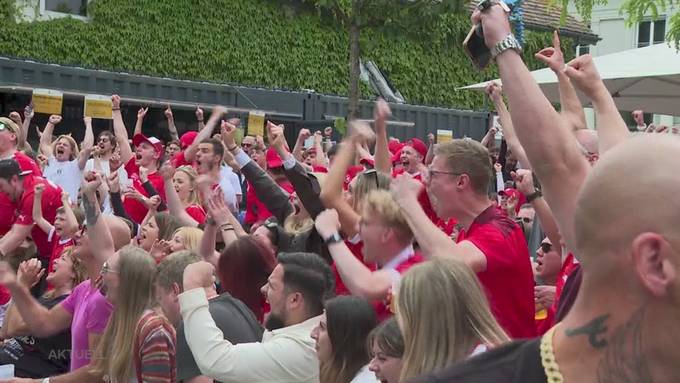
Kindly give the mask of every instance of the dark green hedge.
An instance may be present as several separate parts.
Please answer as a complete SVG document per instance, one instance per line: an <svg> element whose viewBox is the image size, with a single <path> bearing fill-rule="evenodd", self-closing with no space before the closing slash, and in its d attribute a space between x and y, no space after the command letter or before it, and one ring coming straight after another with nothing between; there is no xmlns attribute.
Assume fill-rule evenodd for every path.
<svg viewBox="0 0 680 383"><path fill-rule="evenodd" d="M193 0L189 1L127 0L95 0L90 3L89 14L92 20L85 22L68 18L42 22L0 23L0 55L28 58L39 61L169 77L288 89L313 89L318 92L344 95L347 91L347 33L329 21L320 19L316 13L299 10L272 0ZM462 49L461 43L469 26L468 15L443 15L440 22L429 26L416 37L381 33L368 30L362 34L363 58L375 61L409 102L458 108L477 109L483 105L482 96L473 92L455 91L456 87L492 78L496 74L495 69L480 73L474 71ZM532 54L550 41L550 33L527 32L526 51ZM0 0L0 13L7 16L16 13L13 0ZM565 52L574 52L570 41L564 41ZM530 66L537 67L537 63L530 57Z"/></svg>

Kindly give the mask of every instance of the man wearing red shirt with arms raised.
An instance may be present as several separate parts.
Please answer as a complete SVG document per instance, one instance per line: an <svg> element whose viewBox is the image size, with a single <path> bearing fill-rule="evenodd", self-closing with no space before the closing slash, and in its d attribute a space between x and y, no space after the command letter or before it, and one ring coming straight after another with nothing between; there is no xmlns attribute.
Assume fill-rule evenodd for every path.
<svg viewBox="0 0 680 383"><path fill-rule="evenodd" d="M62 191L59 187L40 177L21 170L18 162L13 159L0 160L0 193L10 201L11 205L1 207L0 216L5 217L12 217L13 223L9 232L0 239L0 257L3 257L16 249L30 235L36 245L40 258L46 261L50 256L52 247L47 239L47 235L39 227L35 226L32 217L35 185L44 185L41 205L44 218L53 225L57 209L62 206L61 196Z"/></svg>
<svg viewBox="0 0 680 383"><path fill-rule="evenodd" d="M120 97L117 95L112 95L112 110L114 131L120 151L121 160L124 165L129 177L132 183L131 187L144 197L149 197L149 195L143 186L143 182L140 179L140 167L148 169L148 180L158 193L165 203L165 195L164 182L162 177L158 172L159 167L163 151L163 146L160 140L154 137L147 137L142 134L138 134L133 137L133 143L135 146L135 153L133 153L128 139L128 134L122 116L120 108ZM126 197L123 202L125 210L129 217L138 224L142 222L148 211L147 207L137 199Z"/></svg>
<svg viewBox="0 0 680 383"><path fill-rule="evenodd" d="M458 139L437 146L426 184L435 211L441 218L456 217L463 226L456 243L432 224L416 199L422 187L420 182L406 175L398 178L393 182L393 192L425 256L453 256L463 261L475 271L484 288L494 315L503 328L515 339L535 336L533 287L534 283L527 245L522 231L516 223L497 210L486 194L492 174L488 151L478 142L467 139Z"/></svg>
<svg viewBox="0 0 680 383"><path fill-rule="evenodd" d="M14 121L4 117L0 117L0 159L14 159L18 162L19 166L22 171L30 171L32 175L41 176L42 172L35 161L21 152L17 148L19 138L21 134L20 129ZM11 228L15 218L14 214L0 216L0 236L6 234ZM13 209L13 204L5 194L0 193L0 211L8 211Z"/></svg>

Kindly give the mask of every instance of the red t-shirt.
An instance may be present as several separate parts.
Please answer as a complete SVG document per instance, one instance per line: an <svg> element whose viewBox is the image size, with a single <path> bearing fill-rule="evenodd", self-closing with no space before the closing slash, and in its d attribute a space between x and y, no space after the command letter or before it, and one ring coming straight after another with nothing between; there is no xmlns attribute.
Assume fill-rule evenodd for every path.
<svg viewBox="0 0 680 383"><path fill-rule="evenodd" d="M14 153L13 157L17 162L22 172L31 171L31 175L38 176L43 176L38 165L34 160L22 153L18 151ZM5 235L11 229L15 216L14 214L4 214L0 219L0 236ZM0 211L3 212L14 211L14 205L7 195L0 193Z"/></svg>
<svg viewBox="0 0 680 383"><path fill-rule="evenodd" d="M196 220L198 224L202 224L205 222L206 218L206 213L204 209L199 205L193 204L186 207L185 210L189 216L190 215L194 220Z"/></svg>
<svg viewBox="0 0 680 383"><path fill-rule="evenodd" d="M48 236L53 249L49 259L48 266L48 274L52 272L55 260L59 258L64 250L70 247L75 245L73 239L63 239L54 231L50 239L49 234ZM54 287L48 283L47 289L50 290Z"/></svg>
<svg viewBox="0 0 680 383"><path fill-rule="evenodd" d="M31 225L34 223L32 215L35 185L44 184L45 188L42 195L42 201L41 206L44 219L53 225L55 218L57 209L62 206L61 197L62 189L45 179L38 176L26 175L23 179L23 186L24 190L19 200L12 204L12 210L4 210L4 205L0 211L0 216L5 217L15 217L14 224L27 225ZM36 224L32 229L30 235L36 245L40 259L48 260L52 251L52 245L48 240L48 234L43 232Z"/></svg>
<svg viewBox="0 0 680 383"><path fill-rule="evenodd" d="M345 240L345 244L355 257L365 265L373 272L376 268L374 264L366 264L364 261L364 257L362 252L363 246L363 240L355 243ZM336 295L351 295L351 293L344 284L340 275L336 267L335 262L332 265L332 270L335 277L336 285Z"/></svg>
<svg viewBox="0 0 680 383"><path fill-rule="evenodd" d="M534 282L527 244L523 233L518 225L494 207L490 206L477 217L467 231L463 230L459 233L458 242L466 240L472 243L485 255L487 262L486 270L477 274L484 289L493 313L499 323L511 338L527 338L535 336L536 331L535 326Z"/></svg>
<svg viewBox="0 0 680 383"><path fill-rule="evenodd" d="M123 202L123 205L126 212L131 219L138 224L141 224L146 215L148 210L142 203L135 199L125 198ZM134 156L125 165L125 170L127 171L129 179L132 181L132 186L140 193L147 198L148 195L144 188L139 176L139 166L136 164ZM164 181L161 175L157 172L153 172L148 175L148 179L164 202L166 202L164 185Z"/></svg>
<svg viewBox="0 0 680 383"><path fill-rule="evenodd" d="M181 151L174 156L171 161L172 165L176 168L180 167L181 166L189 165L197 169L197 165L195 161L191 163L187 161L187 160L184 154L184 151Z"/></svg>
<svg viewBox="0 0 680 383"><path fill-rule="evenodd" d="M394 295L396 295L396 292L390 291L385 299L381 301L376 301L372 303L374 307L379 321L381 322L387 319L393 315L393 311L389 308L393 305L392 300ZM406 272L413 266L424 261L424 258L420 254L416 252L410 257L396 266L394 269L402 276Z"/></svg>
<svg viewBox="0 0 680 383"><path fill-rule="evenodd" d="M266 208L265 204L258 199L254 189L248 181L246 196L246 212L244 222L249 225L252 225L256 223L263 222L268 218L274 215ZM281 188L289 194L294 193L294 188L290 182L286 180L277 183Z"/></svg>

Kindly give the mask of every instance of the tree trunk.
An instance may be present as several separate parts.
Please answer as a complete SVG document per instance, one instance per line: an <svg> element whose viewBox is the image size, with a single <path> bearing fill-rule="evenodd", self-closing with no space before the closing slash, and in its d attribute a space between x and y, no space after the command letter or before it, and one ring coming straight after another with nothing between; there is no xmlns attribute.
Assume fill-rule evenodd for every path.
<svg viewBox="0 0 680 383"><path fill-rule="evenodd" d="M358 117L359 102L359 88L360 66L360 27L355 22L351 22L349 29L349 94L348 119L350 120Z"/></svg>

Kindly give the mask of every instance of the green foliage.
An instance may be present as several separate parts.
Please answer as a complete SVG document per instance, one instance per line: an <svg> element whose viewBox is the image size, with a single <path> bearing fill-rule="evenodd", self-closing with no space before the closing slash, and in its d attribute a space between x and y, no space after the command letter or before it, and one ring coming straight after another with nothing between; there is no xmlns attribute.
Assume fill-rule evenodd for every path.
<svg viewBox="0 0 680 383"><path fill-rule="evenodd" d="M322 93L347 95L347 77L348 37L345 29L325 20L316 13L285 5L273 0L194 0L190 1L124 0L93 0L89 7L90 23L68 18L39 22L0 23L0 55L19 57L46 62L185 79L210 81L286 89L312 89ZM462 50L462 42L469 27L469 17L462 14L445 14L422 28L415 37L370 30L362 34L362 54L365 59L374 60L409 102L467 109L479 109L485 105L482 94L470 91L456 91L457 87L497 77L496 68L491 68L482 73L475 71ZM532 54L550 43L550 33L528 32L526 38L526 58L531 68L539 67ZM13 12L14 1L0 0L0 12ZM565 53L574 52L569 41L563 41ZM363 96L370 97L365 86L362 90Z"/></svg>

